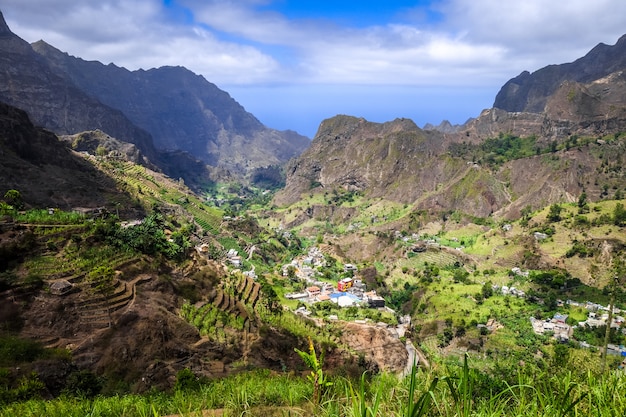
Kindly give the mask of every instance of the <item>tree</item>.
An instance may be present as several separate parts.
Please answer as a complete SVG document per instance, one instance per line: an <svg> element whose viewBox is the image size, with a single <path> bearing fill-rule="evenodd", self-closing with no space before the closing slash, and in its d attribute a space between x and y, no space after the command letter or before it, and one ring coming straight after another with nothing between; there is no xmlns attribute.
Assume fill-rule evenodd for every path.
<svg viewBox="0 0 626 417"><path fill-rule="evenodd" d="M482 291L481 291L484 298L485 300L493 295L492 281L488 281L483 284Z"/></svg>
<svg viewBox="0 0 626 417"><path fill-rule="evenodd" d="M467 279L469 275L467 271L462 268L457 268L456 270L455 268L453 275L453 279L455 283L461 282L462 283L467 283Z"/></svg>
<svg viewBox="0 0 626 417"><path fill-rule="evenodd" d="M562 220L561 213L563 209L560 205L555 203L555 204L551 205L547 216L547 220L551 222L557 222L561 220Z"/></svg>
<svg viewBox="0 0 626 417"><path fill-rule="evenodd" d="M589 211L589 207L587 199L587 196L585 192L584 193L583 191L579 197L577 204L578 208L578 212L579 214L588 213Z"/></svg>
<svg viewBox="0 0 626 417"><path fill-rule="evenodd" d="M558 145L556 141L554 139L550 144L550 151L551 153L555 153L558 149Z"/></svg>
<svg viewBox="0 0 626 417"><path fill-rule="evenodd" d="M626 222L626 209L624 208L624 204L620 203L617 203L614 208L613 213L613 223L618 226L623 226Z"/></svg>
<svg viewBox="0 0 626 417"><path fill-rule="evenodd" d="M14 208L18 210L22 209L23 208L23 204L22 197L20 192L14 189L10 189L5 193L4 198L5 202L10 205Z"/></svg>
<svg viewBox="0 0 626 417"><path fill-rule="evenodd" d="M296 274L297 270L295 266L291 265L289 265L286 270L287 271L287 275L290 280L296 280L297 276Z"/></svg>
<svg viewBox="0 0 626 417"><path fill-rule="evenodd" d="M266 280L261 278L257 281L261 284L262 301L265 307L271 312L275 314L282 314L282 307L279 300L278 295L274 289Z"/></svg>

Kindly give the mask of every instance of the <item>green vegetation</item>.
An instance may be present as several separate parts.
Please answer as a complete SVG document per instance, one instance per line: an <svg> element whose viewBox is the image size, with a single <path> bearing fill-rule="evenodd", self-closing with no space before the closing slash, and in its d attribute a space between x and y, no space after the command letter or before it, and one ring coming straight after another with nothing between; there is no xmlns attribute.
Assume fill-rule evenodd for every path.
<svg viewBox="0 0 626 417"><path fill-rule="evenodd" d="M518 220L503 221L466 215L460 210L438 212L366 197L364 193L334 189L310 195L289 208L272 209L270 188L280 183L282 173L273 168L255 173L255 186L216 183L201 200L178 183L166 183L143 167L103 158L99 161L148 214L129 226L120 224L117 214L91 219L78 213L42 210L21 211L21 195L16 189L6 193L0 211L25 232L9 245L0 246L0 290L48 289L43 284L63 277L81 285L86 295L111 296L118 282L119 266L140 260L154 264L155 282L148 291L169 287L174 312L196 328L206 344L218 350L246 351L248 341L237 345L242 332L252 340L309 340L308 351L295 349L303 364L279 364L274 371L256 370L244 352L232 368L239 374L217 379L194 375L193 370L169 364L179 371L172 391L134 395L102 396L103 387L115 384L83 368L68 376L60 396L51 400L39 375L31 373L18 376L9 368L63 354L9 335L0 342L0 415L193 415L207 409L223 409L223 415L479 416L496 415L624 415L626 402L619 394L626 386L616 358L609 358L609 372L601 373L598 348L603 345L607 327L576 328L573 339L591 344L587 351L574 342L557 344L550 333L534 334L529 317L546 320L558 313L570 315L570 325L587 319L587 310L562 302L568 299L626 306L626 292L612 284L617 259L624 256L623 227L626 223L624 204L617 181L602 185L602 195L583 193L577 198L538 209L523 207ZM407 314L413 323L404 336L425 352L433 368L414 370L403 379L384 373L364 373L355 377L340 369L340 360L325 368L324 354L348 347L340 346L339 327L329 316L348 321L363 319L395 325ZM310 284L295 266L281 269L315 243L323 251L326 265L315 270L315 279L335 286L338 280L354 273L343 271L344 262L359 265L357 277L381 295L393 312L359 307L341 308L329 301L311 304L284 300L284 293L301 291ZM562 143L538 143L535 137L521 138L503 134L478 145L453 145L450 153L496 168L511 160L541 155L559 167L557 150L588 143L574 136ZM192 242L208 246L203 265L220 260L230 273L192 272ZM471 185L486 178L471 170L453 191L455 199L475 191ZM257 277L245 279L224 256L229 249L235 249L243 262L236 267ZM606 154L601 169L619 175L618 162ZM308 320L283 307L305 306L312 314ZM624 335L616 329L608 333L610 343L624 344ZM15 332L23 323L3 320L4 331ZM293 231L278 226L304 219ZM525 295L500 292L504 286L522 291ZM363 370L366 358L354 356ZM318 210L317 205L331 206L333 211Z"/></svg>
<svg viewBox="0 0 626 417"><path fill-rule="evenodd" d="M124 228L119 226L117 222L104 222L97 225L97 235L102 238L107 242L124 250L130 250L149 255L154 255L161 254L170 259L176 259L181 260L185 258L187 253L191 246L189 239L189 230L181 229L173 233L169 239L165 232L166 225L163 216L158 213L153 213L147 217L140 223L136 225Z"/></svg>
<svg viewBox="0 0 626 417"><path fill-rule="evenodd" d="M578 360L569 347L554 347L552 357L538 365L501 364L489 372L476 367L479 363L468 357L440 365L437 370L426 371L415 369L405 378L397 378L387 374L365 375L355 380L329 375L319 366L309 360L304 361L323 374L322 382L317 371L311 380L284 373L272 374L267 371L244 372L234 376L215 380L199 379L188 371L178 373L176 390L171 393L155 393L96 398L64 397L49 401L31 400L9 404L0 409L0 416L110 416L114 415L137 416L193 415L206 410L219 409L226 415L256 415L329 416L342 415L375 416L514 416L623 415L626 411L626 402L620 393L626 389L626 380L620 371L600 376L587 370L588 366L575 372L563 369L562 365L571 365ZM312 353L302 352L308 359Z"/></svg>
<svg viewBox="0 0 626 417"><path fill-rule="evenodd" d="M524 158L552 151L551 147L542 147L537 144L537 138L533 136L523 138L508 134L501 133L497 138L490 138L477 145L463 143L459 144L455 143L450 146L450 151L453 156L462 157L483 164L497 166L511 160Z"/></svg>

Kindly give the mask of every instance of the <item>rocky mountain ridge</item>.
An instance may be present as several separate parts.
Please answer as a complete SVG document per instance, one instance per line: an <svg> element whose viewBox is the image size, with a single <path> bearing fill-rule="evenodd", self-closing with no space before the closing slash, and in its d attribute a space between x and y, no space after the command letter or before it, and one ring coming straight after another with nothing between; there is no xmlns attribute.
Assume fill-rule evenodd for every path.
<svg viewBox="0 0 626 417"><path fill-rule="evenodd" d="M158 160L157 151L153 146L151 137L147 132L137 127L120 111L112 108L87 95L75 86L53 73L49 66L33 50L29 44L10 31L2 15L0 14L0 86L0 99L8 104L26 111L34 124L48 129L58 134L70 134L88 130L99 129L121 140L136 144L149 160Z"/></svg>
<svg viewBox="0 0 626 417"><path fill-rule="evenodd" d="M181 67L166 67L149 70L129 71L111 64L106 66L98 62L89 62L68 55L41 41L31 45L12 33L0 13L0 100L26 111L35 125L41 126L61 135L75 134L83 131L100 130L119 140L137 145L146 163L155 165L176 179L180 174L190 185L206 183L217 176L234 176L241 179L256 168L282 164L308 146L308 139L291 131L281 132L265 127L226 93L204 79Z"/></svg>
<svg viewBox="0 0 626 417"><path fill-rule="evenodd" d="M496 96L493 107L502 109L511 112L524 112L541 113L546 109L547 99L555 93L565 81L586 84L605 77L615 72L626 68L626 35L624 35L612 46L601 43L584 56L571 63L547 66L532 73L524 71L519 75L505 83Z"/></svg>
<svg viewBox="0 0 626 417"><path fill-rule="evenodd" d="M44 59L58 76L68 80L90 95L113 108L119 109L135 124L151 134L158 149L184 151L212 166L228 169L236 173L246 173L255 168L282 164L305 149L309 143L309 139L290 131L281 132L266 127L225 92L206 80L183 67L165 67L132 71L111 64L105 65L96 61L90 62L68 55L41 40L32 45L34 51Z"/></svg>
<svg viewBox="0 0 626 417"><path fill-rule="evenodd" d="M142 209L136 206L129 195L118 189L114 180L101 173L62 143L53 133L33 126L25 112L0 102L0 176L2 180L3 194L10 189L20 190L22 200L30 207L56 207L68 210L77 207L108 207L112 209L115 201L122 209L122 214L141 213ZM139 158L136 151L134 157Z"/></svg>
<svg viewBox="0 0 626 417"><path fill-rule="evenodd" d="M288 205L302 199L308 194L357 191L368 198L380 197L405 204L413 204L414 209L441 212L459 211L478 217L494 216L516 217L526 205L536 208L557 202L574 201L583 191L593 198L600 198L606 188L623 189L626 185L620 178L602 168L609 164L621 172L621 166L626 162L620 136L626 129L626 64L620 51L626 44L625 36L613 47L600 45L575 63L548 67L544 72L561 76L556 87L530 83L535 101L544 103L540 112L526 111L507 111L501 108L486 109L477 117L456 128L445 123L422 130L409 120L401 119L381 124L371 123L363 119L340 116L323 121L309 149L288 165L286 187L274 198L277 205ZM535 151L531 154L496 158L521 138L531 138ZM603 65L599 67L589 63L598 58ZM501 91L506 91L516 82L514 78ZM485 143L491 141L492 148L485 150ZM505 103L501 94L495 103Z"/></svg>
<svg viewBox="0 0 626 417"><path fill-rule="evenodd" d="M596 156L603 146L617 159L610 164L626 163L620 145L607 145L589 144L582 148L558 151L553 158L543 154L509 161L500 166L493 166L483 161L472 161L471 156L463 157L451 152L450 145L456 143L436 132L423 131L407 120L378 124L344 116L323 121L319 133L308 150L288 165L286 187L275 196L275 203L279 205L293 204L309 194L357 192L369 199L382 198L404 204L412 204L415 210L425 210L435 213L459 211L478 217L498 216L516 217L527 204L536 208L560 201L574 201L584 190L593 198L598 198L603 184L611 181L610 176L598 175L599 166L604 162ZM350 216L357 217L359 210L355 208ZM320 211L312 207L310 216Z"/></svg>

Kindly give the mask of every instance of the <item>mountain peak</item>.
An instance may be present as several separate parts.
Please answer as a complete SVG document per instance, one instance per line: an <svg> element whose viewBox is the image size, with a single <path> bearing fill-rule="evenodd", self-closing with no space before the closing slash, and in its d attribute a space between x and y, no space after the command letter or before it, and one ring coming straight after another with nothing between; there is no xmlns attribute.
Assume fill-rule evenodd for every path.
<svg viewBox="0 0 626 417"><path fill-rule="evenodd" d="M586 83L605 77L612 73L626 68L626 35L622 35L613 47L600 42L584 56L571 63L547 66L532 73L525 71L518 76L508 81L497 94L493 107L499 108L511 112L525 112L540 113L544 111L547 101L547 97L554 93L564 81L570 81Z"/></svg>
<svg viewBox="0 0 626 417"><path fill-rule="evenodd" d="M13 35L13 34L7 24L1 11L0 12L0 36Z"/></svg>

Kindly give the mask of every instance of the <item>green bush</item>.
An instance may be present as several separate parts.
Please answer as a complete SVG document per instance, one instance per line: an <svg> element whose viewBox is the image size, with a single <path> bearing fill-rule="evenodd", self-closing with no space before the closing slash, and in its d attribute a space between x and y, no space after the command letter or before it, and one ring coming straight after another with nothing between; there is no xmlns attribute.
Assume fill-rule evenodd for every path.
<svg viewBox="0 0 626 417"><path fill-rule="evenodd" d="M45 355L46 354L46 350L40 343L12 336L5 336L0 338L0 366L10 366L27 362L31 362Z"/></svg>
<svg viewBox="0 0 626 417"><path fill-rule="evenodd" d="M80 370L74 372L69 375L63 393L67 395L85 398L93 398L101 392L104 385L104 381L94 373L88 370Z"/></svg>
<svg viewBox="0 0 626 417"><path fill-rule="evenodd" d="M176 391L194 391L198 390L202 386L200 378L195 375L192 371L187 368L184 368L177 372L175 384L174 389Z"/></svg>

